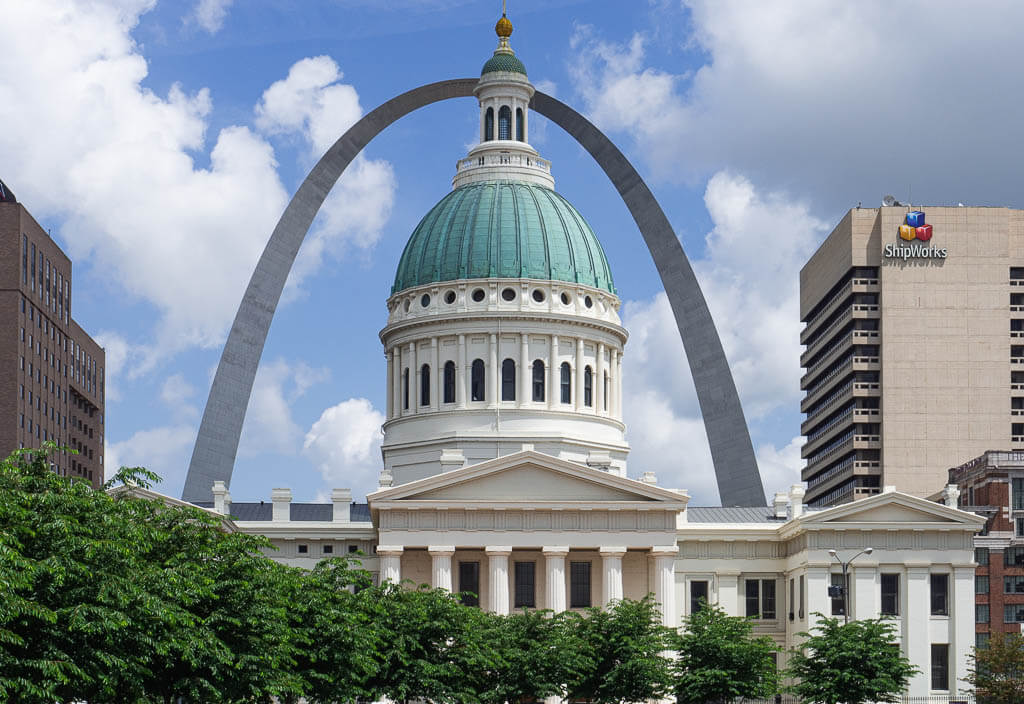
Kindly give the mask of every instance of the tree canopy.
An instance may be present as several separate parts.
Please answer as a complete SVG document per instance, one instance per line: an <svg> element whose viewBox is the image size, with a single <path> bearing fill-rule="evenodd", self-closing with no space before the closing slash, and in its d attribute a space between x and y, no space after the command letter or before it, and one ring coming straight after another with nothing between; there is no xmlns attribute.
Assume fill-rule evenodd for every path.
<svg viewBox="0 0 1024 704"><path fill-rule="evenodd" d="M982 648L975 648L970 657L971 662L965 680L975 688L977 701L981 704L1024 704L1024 635L1016 633L1007 633L993 632L986 646Z"/></svg>
<svg viewBox="0 0 1024 704"><path fill-rule="evenodd" d="M815 634L804 633L798 634L806 639L801 648L792 652L785 675L798 680L787 689L795 694L802 702L828 704L860 704L864 702L896 702L906 688L911 676L919 671L900 651L893 621L884 619L869 619L840 623L837 619L815 614L819 619Z"/></svg>
<svg viewBox="0 0 1024 704"><path fill-rule="evenodd" d="M703 704L707 702L726 702L743 698L764 699L775 695L778 690L779 681L775 658L778 648L768 636L752 637L753 624L749 618L728 616L720 607L703 602L701 609L685 618L683 628L670 641L678 656L673 665L676 699L681 704Z"/></svg>

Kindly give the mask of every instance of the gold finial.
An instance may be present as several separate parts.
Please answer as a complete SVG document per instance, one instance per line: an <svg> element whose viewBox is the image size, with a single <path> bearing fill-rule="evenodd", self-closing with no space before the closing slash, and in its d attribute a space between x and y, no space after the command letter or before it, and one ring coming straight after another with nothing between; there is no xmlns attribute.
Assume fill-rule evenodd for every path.
<svg viewBox="0 0 1024 704"><path fill-rule="evenodd" d="M496 35L506 43L513 31L513 26L504 13L501 18L500 18L495 27Z"/></svg>

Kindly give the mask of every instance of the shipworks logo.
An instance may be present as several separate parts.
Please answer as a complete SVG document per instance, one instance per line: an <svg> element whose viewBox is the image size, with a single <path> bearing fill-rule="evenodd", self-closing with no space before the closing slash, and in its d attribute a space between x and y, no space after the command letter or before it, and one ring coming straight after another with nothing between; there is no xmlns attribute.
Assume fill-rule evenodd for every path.
<svg viewBox="0 0 1024 704"><path fill-rule="evenodd" d="M886 244L884 251L884 257L891 259L901 259L905 261L914 258L928 259L933 258L943 259L947 257L947 249L921 244L903 244L903 241L910 242L916 240L923 242L927 242L931 240L933 233L933 227L925 223L925 213L921 211L911 211L906 214L904 223L898 227L899 242Z"/></svg>

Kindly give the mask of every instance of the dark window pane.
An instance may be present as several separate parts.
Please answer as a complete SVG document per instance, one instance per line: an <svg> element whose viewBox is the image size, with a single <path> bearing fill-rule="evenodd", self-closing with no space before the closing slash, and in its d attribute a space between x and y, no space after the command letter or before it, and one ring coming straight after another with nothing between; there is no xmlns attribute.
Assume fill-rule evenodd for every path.
<svg viewBox="0 0 1024 704"><path fill-rule="evenodd" d="M511 109L507 106L502 106L499 110L499 115L498 140L507 140L511 139Z"/></svg>
<svg viewBox="0 0 1024 704"><path fill-rule="evenodd" d="M563 362L560 367L560 379L561 403L565 404L569 404L572 402L571 395L571 369L569 363Z"/></svg>
<svg viewBox="0 0 1024 704"><path fill-rule="evenodd" d="M514 566L515 588L515 598L514 605L516 608L527 607L535 607L535 562L516 562Z"/></svg>
<svg viewBox="0 0 1024 704"><path fill-rule="evenodd" d="M759 585L757 580L745 580L745 615L748 617L757 617L759 614Z"/></svg>
<svg viewBox="0 0 1024 704"><path fill-rule="evenodd" d="M776 582L773 580L760 580L761 584L761 618L768 619L776 619Z"/></svg>
<svg viewBox="0 0 1024 704"><path fill-rule="evenodd" d="M985 566L989 565L989 548L975 548L975 560L979 566Z"/></svg>
<svg viewBox="0 0 1024 704"><path fill-rule="evenodd" d="M505 359L502 363L502 383L501 400L506 401L514 401L516 398L515 390L516 384L516 375L515 362L511 359Z"/></svg>
<svg viewBox="0 0 1024 704"><path fill-rule="evenodd" d="M532 373L532 400L535 402L543 402L545 399L545 366L542 360L535 360L533 364Z"/></svg>
<svg viewBox="0 0 1024 704"><path fill-rule="evenodd" d="M899 574L883 574L881 576L881 613L884 615L899 615Z"/></svg>
<svg viewBox="0 0 1024 704"><path fill-rule="evenodd" d="M931 604L931 615L948 615L948 574L932 574L930 578Z"/></svg>
<svg viewBox="0 0 1024 704"><path fill-rule="evenodd" d="M932 644L931 649L931 690L949 690L949 664L948 660L949 652L948 644Z"/></svg>
<svg viewBox="0 0 1024 704"><path fill-rule="evenodd" d="M845 610L845 602L843 594L844 580L842 574L834 573L831 576L831 585L838 588L838 596L831 598L831 611L832 615L843 615Z"/></svg>
<svg viewBox="0 0 1024 704"><path fill-rule="evenodd" d="M975 578L975 594L988 594L990 589L989 576L985 575L976 575Z"/></svg>
<svg viewBox="0 0 1024 704"><path fill-rule="evenodd" d="M697 613L708 600L709 585L708 581L700 580L702 581L691 581L691 591L690 614Z"/></svg>
<svg viewBox="0 0 1024 704"><path fill-rule="evenodd" d="M485 382L484 364L482 360L476 358L471 365L471 397L472 401L485 401L485 394L484 390Z"/></svg>
<svg viewBox="0 0 1024 704"><path fill-rule="evenodd" d="M455 403L455 364L451 361L447 361L444 367L444 388L443 403Z"/></svg>
<svg viewBox="0 0 1024 704"><path fill-rule="evenodd" d="M421 375L420 384L421 395L420 404L422 406L429 406L431 397L430 390L430 365L424 364L421 368L420 377Z"/></svg>
<svg viewBox="0 0 1024 704"><path fill-rule="evenodd" d="M590 408L593 404L593 376L591 368L587 365L584 372L584 405Z"/></svg>
<svg viewBox="0 0 1024 704"><path fill-rule="evenodd" d="M405 369L403 372L402 384L403 402L403 409L407 410L409 407L409 370Z"/></svg>
<svg viewBox="0 0 1024 704"><path fill-rule="evenodd" d="M990 608L988 604L976 604L976 623L989 623L990 619Z"/></svg>
<svg viewBox="0 0 1024 704"><path fill-rule="evenodd" d="M494 139L494 113L493 108L488 108L485 114L485 133L484 138L486 142Z"/></svg>
<svg viewBox="0 0 1024 704"><path fill-rule="evenodd" d="M459 590L462 594L461 599L463 604L470 606L479 606L479 562L459 562Z"/></svg>
<svg viewBox="0 0 1024 704"><path fill-rule="evenodd" d="M576 608L587 607L591 606L591 562L570 562L570 608Z"/></svg>

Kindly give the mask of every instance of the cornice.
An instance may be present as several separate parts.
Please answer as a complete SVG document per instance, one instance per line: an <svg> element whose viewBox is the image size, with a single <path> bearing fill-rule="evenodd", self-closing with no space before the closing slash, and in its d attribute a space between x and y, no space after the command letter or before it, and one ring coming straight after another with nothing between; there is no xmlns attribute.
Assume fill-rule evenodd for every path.
<svg viewBox="0 0 1024 704"><path fill-rule="evenodd" d="M496 320L523 323L536 322L564 324L601 331L609 334L618 339L623 347L628 340L628 332L620 325L597 319L578 317L571 314L512 311L480 311L476 312L454 312L427 318L418 318L387 325L379 331L378 336L383 345L389 346L388 340L404 335L419 328L427 328L437 326L449 326L456 323L465 323L474 321L491 322ZM448 330L441 334L431 335L436 337L478 334L498 334L493 330ZM391 344L401 344L407 341L403 339L400 343L394 340ZM506 332L515 334L522 331L510 330ZM539 331L535 334L552 334ZM561 332L557 334L571 335Z"/></svg>

